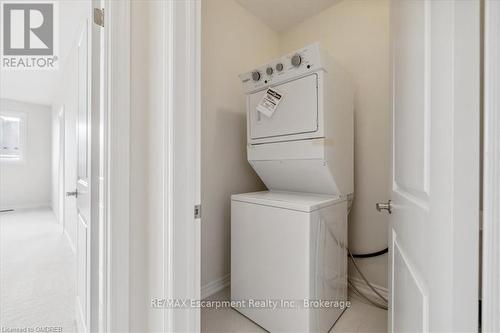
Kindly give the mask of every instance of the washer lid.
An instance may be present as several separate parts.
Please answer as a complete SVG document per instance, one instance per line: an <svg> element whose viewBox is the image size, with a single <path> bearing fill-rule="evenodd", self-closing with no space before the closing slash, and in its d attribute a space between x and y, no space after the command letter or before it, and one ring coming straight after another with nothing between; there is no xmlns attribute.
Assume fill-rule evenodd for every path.
<svg viewBox="0 0 500 333"><path fill-rule="evenodd" d="M307 212L311 212L346 200L345 198L341 198L338 196L306 193L294 192L268 191L262 191L260 192L256 192L232 195L231 197L232 201L238 201L274 207L300 211Z"/></svg>

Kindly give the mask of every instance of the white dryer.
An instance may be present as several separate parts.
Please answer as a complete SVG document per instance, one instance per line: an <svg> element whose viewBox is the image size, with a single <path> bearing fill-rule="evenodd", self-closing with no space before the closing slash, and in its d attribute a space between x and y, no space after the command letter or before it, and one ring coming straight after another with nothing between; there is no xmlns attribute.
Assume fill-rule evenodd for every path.
<svg viewBox="0 0 500 333"><path fill-rule="evenodd" d="M346 196L354 192L354 157L353 124L353 92L349 75L328 56L317 43L296 51L240 76L247 99L247 154L249 162L269 189L302 192L320 193ZM281 100L273 114L269 117L259 111L258 107L269 88L281 95Z"/></svg>
<svg viewBox="0 0 500 333"><path fill-rule="evenodd" d="M231 295L233 307L270 332L327 332L343 312L347 294L347 227L348 199L353 192L353 93L348 75L316 43L284 56L254 70L240 75L247 98L247 153L249 162L270 191L233 195L231 199ZM320 302L315 307L309 301Z"/></svg>

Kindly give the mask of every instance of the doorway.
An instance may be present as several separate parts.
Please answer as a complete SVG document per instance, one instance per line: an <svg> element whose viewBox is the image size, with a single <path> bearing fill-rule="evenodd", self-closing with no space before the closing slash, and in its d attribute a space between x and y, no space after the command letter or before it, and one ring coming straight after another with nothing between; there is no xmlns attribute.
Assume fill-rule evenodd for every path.
<svg viewBox="0 0 500 333"><path fill-rule="evenodd" d="M388 215L376 212L373 198L386 196L389 186L390 152L390 68L389 1L285 1L272 4L253 1L218 0L214 1L201 1L202 13L202 166L201 170L202 192L202 245L201 295L208 300L230 300L233 250L232 235L234 228L232 219L231 196L236 194L268 190L267 185L276 186L282 179L297 191L297 184L301 185L301 192L313 192L316 187L326 194L333 186L329 179L314 187L313 180L321 168L300 169L294 178L278 170L266 174L264 168L248 161L252 152L248 146L258 133L252 122L261 121L263 127L273 125L272 121L282 119L284 127L296 125L280 113L287 107L285 99L272 116L246 109L261 101L262 95L250 100L245 94L251 83L274 87L280 94L288 90L274 82L292 68L290 57L297 53L304 57L297 71L307 71L307 65L314 67L317 63L307 58L305 48L318 42L333 62L349 74L345 86L352 84L354 92L354 105L354 199L349 218L348 245L353 254L377 252L387 247ZM376 307L365 299L351 291L349 299L353 304L340 318L333 330L387 331L387 311ZM230 307L222 309L202 309L201 320L202 332L227 332L236 327L251 331L263 331L260 326ZM356 258L357 265L378 293L388 299L388 254L382 253L370 258ZM378 303L385 303L370 288L349 261L349 280L360 292ZM302 107L296 109L303 118L313 110L304 110L306 90L301 89L283 97ZM246 74L260 72L260 81L245 82ZM303 140L306 134L302 134L290 139L282 135L282 141ZM253 239L257 247L270 237L266 234L260 239ZM347 186L347 172L337 184ZM264 155L255 159L272 160L274 156ZM310 128L316 129L318 121L316 116ZM275 164L290 162L285 157ZM276 246L279 247L281 236L276 236ZM333 110L325 110L327 118ZM226 100L226 93L234 97ZM266 140L257 143L266 146ZM350 126L346 119L343 126ZM308 126L303 120L299 125ZM319 89L311 84L311 90ZM325 93L334 95L333 90ZM281 63L284 68L275 67Z"/></svg>
<svg viewBox="0 0 500 333"><path fill-rule="evenodd" d="M370 299L385 303L389 311L380 310L378 321L371 315L355 319L356 305L348 309L333 328L368 331L416 331L437 330L448 321L469 331L478 326L479 188L479 163L480 5L472 1L441 3L429 1L311 1L285 1L275 8L269 3L242 0L222 1L201 1L202 13L202 129L201 185L202 189L201 295L208 300L229 300L233 265L231 196L239 193L265 190L277 185L265 177L285 178L279 168L267 173L249 160L252 154L253 123L246 110L261 100L247 101L243 92L253 83L252 92L280 87L272 82L277 74L276 64L282 59L292 60L294 54L303 55L303 48L317 41L350 74L355 91L354 103L355 179L354 201L349 216L349 249L358 257L355 265L350 263L349 278L352 303L357 299L376 313ZM223 309L202 309L201 320L202 331L229 331L235 327L258 331L262 328L227 306ZM462 132L468 126L466 143L443 128ZM467 302L459 307L451 301L466 291ZM449 192L450 201L436 202L441 190ZM276 157L264 153L258 158L266 162ZM279 114L265 115L252 111L267 120ZM459 248L465 251L459 256L449 250ZM265 280L252 277L251 286ZM464 66L449 67L450 59ZM283 232L276 236L276 246L280 245ZM461 174L466 170L468 177L446 178ZM300 182L289 176L290 187ZM451 280L457 284L452 286L439 283ZM460 258L461 265L446 266ZM471 158L462 161L464 150ZM459 204L461 200L473 203L466 206ZM343 318L350 321L348 329L344 325ZM434 240L430 248L425 245L428 240ZM249 236L257 246L260 240ZM374 210L378 201L381 213ZM461 272L450 276L451 269ZM462 248L458 239L467 245ZM459 145L463 150L453 150ZM358 265L362 274L356 273Z"/></svg>
<svg viewBox="0 0 500 333"><path fill-rule="evenodd" d="M1 138L0 175L2 184L0 226L1 248L0 255L1 273L0 322L3 329L37 331L53 328L68 332L88 331L90 319L87 305L90 293L90 271L89 249L86 245L91 239L89 232L83 232L78 223L82 205L81 200L89 200L90 193L77 192L77 165L90 164L90 131L85 122L90 114L90 96L91 50L88 38L92 13L91 0L71 1L61 0L20 6L14 2L2 2L2 11L14 27L24 27L20 22L27 17L43 26L46 34L30 34L29 42L13 34L9 42L32 49L37 46L39 60L28 68L18 68L27 64L22 54L7 61L7 55L2 55L1 94ZM24 10L29 16L17 15ZM5 68L15 63L17 68Z"/></svg>

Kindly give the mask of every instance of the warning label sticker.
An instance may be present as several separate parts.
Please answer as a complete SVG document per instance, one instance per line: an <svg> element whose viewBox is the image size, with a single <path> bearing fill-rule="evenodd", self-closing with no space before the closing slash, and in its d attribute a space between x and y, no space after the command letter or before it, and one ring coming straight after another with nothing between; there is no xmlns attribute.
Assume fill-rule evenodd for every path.
<svg viewBox="0 0 500 333"><path fill-rule="evenodd" d="M283 99L283 95L275 90L268 88L262 99L258 105L256 109L263 114L268 117L271 118L276 110L279 104L282 100Z"/></svg>

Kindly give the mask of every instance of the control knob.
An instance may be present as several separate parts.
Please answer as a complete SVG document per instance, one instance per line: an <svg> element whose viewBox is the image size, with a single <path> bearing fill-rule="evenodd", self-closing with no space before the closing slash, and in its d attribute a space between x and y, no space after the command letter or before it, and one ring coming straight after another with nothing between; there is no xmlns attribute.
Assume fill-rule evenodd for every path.
<svg viewBox="0 0 500 333"><path fill-rule="evenodd" d="M253 81L259 81L261 77L260 73L258 71L254 71L253 73L252 71L252 77Z"/></svg>
<svg viewBox="0 0 500 333"><path fill-rule="evenodd" d="M300 55L298 54L296 54L292 56L291 61L292 65L295 67L299 67L302 61L302 59Z"/></svg>

